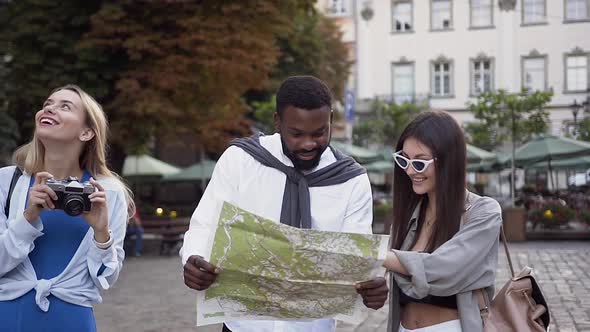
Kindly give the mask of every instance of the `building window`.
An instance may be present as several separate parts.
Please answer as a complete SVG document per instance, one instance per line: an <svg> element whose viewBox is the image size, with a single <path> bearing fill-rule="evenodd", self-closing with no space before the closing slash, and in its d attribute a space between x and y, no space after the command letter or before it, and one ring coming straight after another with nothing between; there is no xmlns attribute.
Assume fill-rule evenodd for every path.
<svg viewBox="0 0 590 332"><path fill-rule="evenodd" d="M329 13L332 15L344 15L348 13L346 6L346 0L330 0L329 3Z"/></svg>
<svg viewBox="0 0 590 332"><path fill-rule="evenodd" d="M590 0L565 0L565 21L575 21L586 20L590 19Z"/></svg>
<svg viewBox="0 0 590 332"><path fill-rule="evenodd" d="M566 85L565 90L569 92L581 91L585 91L588 87L589 65L589 58L587 54L580 55L566 55Z"/></svg>
<svg viewBox="0 0 590 332"><path fill-rule="evenodd" d="M476 96L484 92L489 92L493 90L493 60L489 58L480 57L482 58L475 59L471 61L471 94Z"/></svg>
<svg viewBox="0 0 590 332"><path fill-rule="evenodd" d="M447 30L452 28L452 0L431 0L431 30Z"/></svg>
<svg viewBox="0 0 590 332"><path fill-rule="evenodd" d="M546 0L522 0L522 16L523 24L527 24L546 23Z"/></svg>
<svg viewBox="0 0 590 332"><path fill-rule="evenodd" d="M523 59L523 86L527 88L531 91L546 91L546 57L530 57Z"/></svg>
<svg viewBox="0 0 590 332"><path fill-rule="evenodd" d="M392 2L393 30L395 32L405 32L413 30L413 13L412 2L407 1L403 2L397 1Z"/></svg>
<svg viewBox="0 0 590 332"><path fill-rule="evenodd" d="M471 27L489 27L493 25L493 17L492 19L493 11L493 5L492 0L471 0Z"/></svg>
<svg viewBox="0 0 590 332"><path fill-rule="evenodd" d="M452 93L452 65L451 61L437 61L432 63L432 73L431 92L432 96L439 97L450 96Z"/></svg>
<svg viewBox="0 0 590 332"><path fill-rule="evenodd" d="M393 92L393 99L395 103L400 104L408 102L413 102L415 96L414 83L414 63L394 63L392 66L392 74L393 80L392 84Z"/></svg>

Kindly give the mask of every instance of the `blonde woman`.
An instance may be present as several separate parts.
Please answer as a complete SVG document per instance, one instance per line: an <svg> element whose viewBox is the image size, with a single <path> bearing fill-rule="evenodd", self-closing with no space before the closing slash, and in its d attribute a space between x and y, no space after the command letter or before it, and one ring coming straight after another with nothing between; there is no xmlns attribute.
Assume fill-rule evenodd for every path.
<svg viewBox="0 0 590 332"><path fill-rule="evenodd" d="M32 141L18 149L14 156L15 163L23 171L12 191L8 216L0 212L0 324L2 331L96 331L92 305L101 302L100 290L110 288L117 279L124 259L123 243L128 217L133 215L134 207L129 190L106 165L105 154L107 135L107 121L99 103L77 86L67 85L53 91L36 114L34 136ZM75 176L80 182L89 181L95 188L89 196L90 209L75 217L56 206L58 194L47 185L48 179L59 180ZM10 186L16 168L11 166L0 169L0 205L6 205Z"/></svg>

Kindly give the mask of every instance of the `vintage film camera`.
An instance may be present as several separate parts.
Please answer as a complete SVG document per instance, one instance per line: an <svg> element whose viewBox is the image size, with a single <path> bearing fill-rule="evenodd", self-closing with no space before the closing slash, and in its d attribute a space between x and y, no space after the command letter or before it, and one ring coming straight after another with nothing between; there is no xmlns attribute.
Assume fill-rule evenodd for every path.
<svg viewBox="0 0 590 332"><path fill-rule="evenodd" d="M88 196L95 191L95 187L89 182L81 182L75 177L69 177L63 180L48 179L46 183L56 194L59 198L57 200L53 201L56 209L64 210L69 216L77 216L86 211L87 213L91 208L91 203Z"/></svg>

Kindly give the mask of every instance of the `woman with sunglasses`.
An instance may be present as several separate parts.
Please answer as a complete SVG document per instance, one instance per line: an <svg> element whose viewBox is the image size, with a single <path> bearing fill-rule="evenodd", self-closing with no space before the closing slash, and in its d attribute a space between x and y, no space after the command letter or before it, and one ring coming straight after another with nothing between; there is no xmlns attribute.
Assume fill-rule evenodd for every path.
<svg viewBox="0 0 590 332"><path fill-rule="evenodd" d="M466 190L466 147L462 130L451 116L443 112L430 111L421 113L405 128L397 144L394 159L397 166L394 172L394 196L393 200L394 220L391 231L391 249L383 265L391 272L390 309L388 331L426 331L449 332L454 331L477 332L483 330L476 290L483 289L492 298L498 251L498 240L501 224L501 210L499 204L491 198L478 196Z"/></svg>

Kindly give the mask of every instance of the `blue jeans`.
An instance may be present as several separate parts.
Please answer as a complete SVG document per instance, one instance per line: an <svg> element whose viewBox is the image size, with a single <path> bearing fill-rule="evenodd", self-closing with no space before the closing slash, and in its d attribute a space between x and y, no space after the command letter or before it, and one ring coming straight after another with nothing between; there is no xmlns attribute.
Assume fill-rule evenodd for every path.
<svg viewBox="0 0 590 332"><path fill-rule="evenodd" d="M144 231L143 227L134 224L130 224L128 227L127 231L127 235L135 235L134 250L134 255L138 255L141 254L143 247L143 237Z"/></svg>

